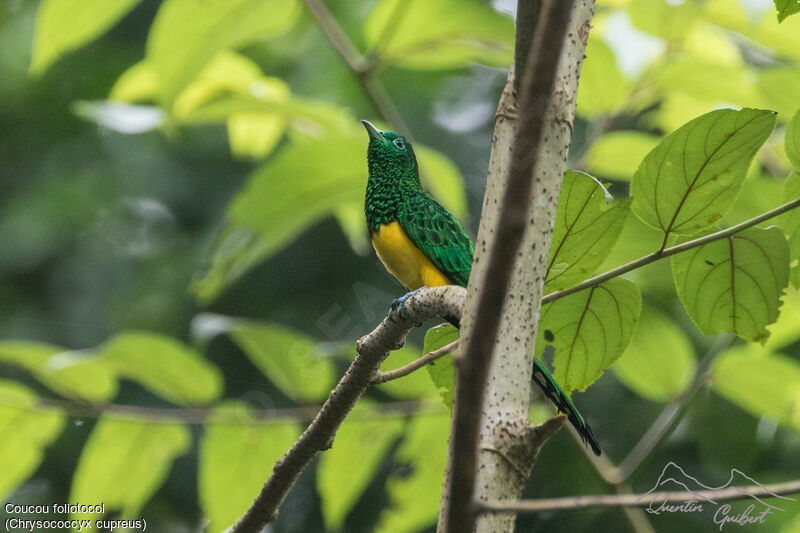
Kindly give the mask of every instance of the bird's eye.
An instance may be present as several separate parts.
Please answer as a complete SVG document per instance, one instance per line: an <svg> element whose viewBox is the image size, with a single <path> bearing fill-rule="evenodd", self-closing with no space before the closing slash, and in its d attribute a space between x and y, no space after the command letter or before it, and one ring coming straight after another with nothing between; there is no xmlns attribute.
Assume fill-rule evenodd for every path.
<svg viewBox="0 0 800 533"><path fill-rule="evenodd" d="M398 139L397 139L393 141L395 142L394 143L397 147L401 149L404 148L404 144L402 140Z"/></svg>

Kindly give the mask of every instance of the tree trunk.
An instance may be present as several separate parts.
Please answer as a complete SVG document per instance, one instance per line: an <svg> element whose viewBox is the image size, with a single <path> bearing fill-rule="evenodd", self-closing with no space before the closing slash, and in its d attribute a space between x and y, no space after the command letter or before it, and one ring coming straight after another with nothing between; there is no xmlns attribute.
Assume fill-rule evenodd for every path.
<svg viewBox="0 0 800 533"><path fill-rule="evenodd" d="M538 162L532 188L529 215L531 221L520 248L503 311L483 403L475 497L480 500L520 498L542 440L562 423L551 422L546 428L536 428L528 422L533 356L544 280L557 202L572 132L578 79L589 31L594 4L593 0L576 1L570 16L569 30L558 67L554 92L546 113L546 127L541 148L535 156ZM518 87L517 73L521 73L526 62L525 51L529 50L538 16L539 2L518 0L516 57L497 109L489 169L471 279L483 280L497 226L517 133ZM498 513L480 516L476 530L480 532L513 531L516 515ZM462 346L466 343L473 327L479 284L470 282L461 329ZM444 490L438 530L443 530L448 490Z"/></svg>

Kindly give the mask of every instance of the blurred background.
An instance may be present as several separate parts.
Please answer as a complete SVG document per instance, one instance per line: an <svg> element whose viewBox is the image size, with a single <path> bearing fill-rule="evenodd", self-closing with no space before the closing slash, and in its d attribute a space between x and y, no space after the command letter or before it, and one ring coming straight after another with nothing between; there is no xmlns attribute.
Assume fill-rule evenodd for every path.
<svg viewBox="0 0 800 533"><path fill-rule="evenodd" d="M404 289L387 275L368 244L362 208L366 175L364 118L412 137L427 187L476 234L496 108L512 55L514 1L411 1L169 0L0 0L0 429L0 496L12 503L103 502L112 518L145 518L151 531L221 531L247 507L275 461L288 447L351 359L355 340L375 327ZM711 486L723 484L734 466L764 484L800 476L800 294L789 288L781 317L766 348L697 333L675 294L667 262L631 273L646 301L641 328L619 364L585 392L573 395L611 461L619 464L664 409L678 409L673 429L623 483L610 483L565 430L554 438L537 460L526 498L650 490L669 460ZM761 150L725 226L780 205L790 165L783 148L784 127L800 105L800 15L777 22L774 4L767 0L605 0L598 3L581 81L569 167L591 173L622 198L640 161L664 136L695 116L725 105L777 109L779 128ZM450 416L426 372L371 390L337 438L336 445L303 474L269 531L434 531ZM540 514L519 519L518 531L716 531L708 513L649 515L612 509ZM759 380L757 358L780 353L780 376L763 375L762 388L702 376L713 358L753 356L752 377ZM661 235L630 216L602 271L658 248ZM771 515L763 531L800 532L800 510ZM421 354L424 327L385 366L393 369ZM793 409L752 399L765 388L794 396ZM535 407L531 417L547 417L550 407Z"/></svg>

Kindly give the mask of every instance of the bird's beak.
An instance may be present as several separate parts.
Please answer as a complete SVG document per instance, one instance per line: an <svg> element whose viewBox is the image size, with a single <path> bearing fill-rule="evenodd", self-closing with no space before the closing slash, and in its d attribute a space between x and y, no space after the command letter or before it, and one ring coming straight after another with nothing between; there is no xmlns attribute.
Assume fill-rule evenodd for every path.
<svg viewBox="0 0 800 533"><path fill-rule="evenodd" d="M373 124L366 120L361 120L362 123L367 131L369 135L370 139L379 140L377 141L386 142L382 131L376 128Z"/></svg>

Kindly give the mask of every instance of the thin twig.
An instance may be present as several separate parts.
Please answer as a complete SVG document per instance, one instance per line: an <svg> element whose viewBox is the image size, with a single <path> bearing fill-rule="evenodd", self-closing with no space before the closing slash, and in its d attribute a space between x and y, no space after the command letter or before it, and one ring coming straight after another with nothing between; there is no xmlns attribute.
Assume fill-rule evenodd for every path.
<svg viewBox="0 0 800 533"><path fill-rule="evenodd" d="M375 76L375 63L367 60L358 50L323 2L319 0L304 0L305 5L320 27L340 55L344 59L359 82L370 101L382 118L396 129L404 133L410 142L414 142L407 125L382 84Z"/></svg>
<svg viewBox="0 0 800 533"><path fill-rule="evenodd" d="M266 524L276 518L279 507L301 473L318 453L331 447L338 428L368 386L371 379L391 350L401 347L409 331L417 324L434 317L451 316L460 318L465 289L454 286L426 288L411 296L404 304L402 313L392 314L383 320L377 328L357 341L357 355L314 419L286 454L278 461L261 491L245 514L233 528L233 533L257 533Z"/></svg>
<svg viewBox="0 0 800 533"><path fill-rule="evenodd" d="M609 280L643 266L661 259L729 236L800 206L800 197L772 210L720 231L658 251L653 252L628 263L588 279L571 288L550 293L542 298L542 305L546 304L588 288L597 286Z"/></svg>
<svg viewBox="0 0 800 533"><path fill-rule="evenodd" d="M370 381L370 385L376 385L384 383L406 376L423 367L453 352L458 347L458 340L456 340L436 350L429 352L412 362L402 367L392 370L384 372L378 372Z"/></svg>
<svg viewBox="0 0 800 533"><path fill-rule="evenodd" d="M624 482L630 478L649 455L670 433L672 429L692 400L705 385L710 377L709 368L715 358L728 347L732 344L735 338L734 334L723 334L718 337L709 349L697 367L694 380L685 393L666 406L654 422L628 454L616 470L616 479L612 482L619 483Z"/></svg>
<svg viewBox="0 0 800 533"><path fill-rule="evenodd" d="M366 65L364 58L337 22L325 4L320 0L304 0L305 5L315 19L334 47L348 64L353 71L358 72L364 72Z"/></svg>
<svg viewBox="0 0 800 533"><path fill-rule="evenodd" d="M496 234L493 242L486 274L482 280L475 313L474 328L466 344L460 363L455 394L450 494L444 531L461 533L473 531L476 519L473 498L475 483L481 413L488 371L491 364L503 306L509 286L513 266L527 223L532 177L537 168L538 153L541 146L545 124L545 114L552 97L558 65L570 18L572 2L551 1L546 4L534 41L536 53L531 53L521 87L520 125Z"/></svg>
<svg viewBox="0 0 800 533"><path fill-rule="evenodd" d="M595 507L647 507L653 504L672 501L677 502L708 500L715 502L740 500L752 497L766 498L777 497L788 500L795 500L784 495L800 493L800 479L787 482L765 485L731 487L719 490L652 492L640 494L602 495L529 500L497 501L478 502L480 512L536 513L546 511L571 510Z"/></svg>

